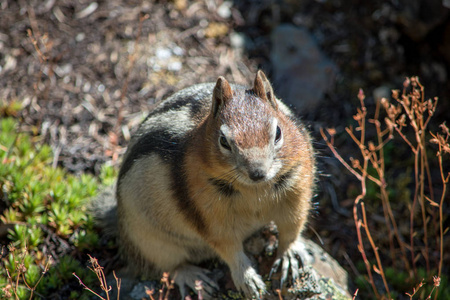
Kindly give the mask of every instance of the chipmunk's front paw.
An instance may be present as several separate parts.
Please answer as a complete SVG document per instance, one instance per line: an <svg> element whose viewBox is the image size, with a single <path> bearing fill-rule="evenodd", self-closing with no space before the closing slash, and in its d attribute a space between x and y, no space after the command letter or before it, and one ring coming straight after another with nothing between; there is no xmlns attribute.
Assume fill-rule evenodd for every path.
<svg viewBox="0 0 450 300"><path fill-rule="evenodd" d="M214 299L214 295L219 291L219 287L215 281L208 276L210 272L208 270L204 269L191 265L186 265L182 267L177 269L174 276L174 282L178 285L182 299L184 299L188 294L186 289L187 287L197 293L201 293L203 299Z"/></svg>
<svg viewBox="0 0 450 300"><path fill-rule="evenodd" d="M269 279L273 273L277 272L281 264L281 270L280 289L287 280L290 268L291 272L292 280L295 283L299 276L299 257L304 263L308 260L306 259L307 255L306 250L303 244L298 241L296 241L280 256L276 259L269 274Z"/></svg>
<svg viewBox="0 0 450 300"><path fill-rule="evenodd" d="M249 267L239 274L232 274L233 280L235 284L237 289L241 291L250 299L261 299L266 292L266 286L260 275L259 276L253 267Z"/></svg>

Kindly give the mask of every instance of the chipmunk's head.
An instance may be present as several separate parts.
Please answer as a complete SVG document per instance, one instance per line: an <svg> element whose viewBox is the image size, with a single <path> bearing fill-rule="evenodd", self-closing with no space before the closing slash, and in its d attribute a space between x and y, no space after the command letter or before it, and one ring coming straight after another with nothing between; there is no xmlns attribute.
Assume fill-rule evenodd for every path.
<svg viewBox="0 0 450 300"><path fill-rule="evenodd" d="M288 118L281 112L271 86L265 75L262 71L258 71L255 79L253 88L248 90L237 88L233 90L229 83L222 77L218 78L213 93L212 109L210 119L214 125L211 133L215 157L219 157L219 162L229 170L228 175L241 183L249 185L258 183L271 181L279 172L283 166L285 154L283 148L287 128L286 123Z"/></svg>

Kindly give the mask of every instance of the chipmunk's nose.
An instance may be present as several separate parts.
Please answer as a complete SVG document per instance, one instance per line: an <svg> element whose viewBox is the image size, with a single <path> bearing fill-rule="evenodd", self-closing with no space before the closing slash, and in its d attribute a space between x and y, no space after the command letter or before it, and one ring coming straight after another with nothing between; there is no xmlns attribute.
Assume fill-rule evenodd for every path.
<svg viewBox="0 0 450 300"><path fill-rule="evenodd" d="M248 172L249 178L255 182L263 180L266 176L266 172L264 170L260 169L256 169Z"/></svg>
<svg viewBox="0 0 450 300"><path fill-rule="evenodd" d="M243 170L247 175L250 180L255 183L260 182L267 180L269 175L273 160L266 152L268 152L265 149L257 148L256 147L252 149L247 149L243 152L241 165Z"/></svg>

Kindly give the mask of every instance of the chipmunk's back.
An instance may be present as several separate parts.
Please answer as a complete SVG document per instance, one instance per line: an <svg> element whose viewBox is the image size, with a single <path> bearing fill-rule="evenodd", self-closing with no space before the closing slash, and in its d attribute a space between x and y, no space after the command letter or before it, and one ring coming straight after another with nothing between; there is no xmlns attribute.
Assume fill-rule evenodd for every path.
<svg viewBox="0 0 450 300"><path fill-rule="evenodd" d="M186 134L198 124L199 120L205 117L209 111L211 100L212 90L214 86L213 82L191 86L174 94L160 103L146 118L134 135L129 145L121 170L120 178L126 173L134 162L140 157L154 152L162 154L165 159L170 160L171 155L177 155L178 149L185 142Z"/></svg>

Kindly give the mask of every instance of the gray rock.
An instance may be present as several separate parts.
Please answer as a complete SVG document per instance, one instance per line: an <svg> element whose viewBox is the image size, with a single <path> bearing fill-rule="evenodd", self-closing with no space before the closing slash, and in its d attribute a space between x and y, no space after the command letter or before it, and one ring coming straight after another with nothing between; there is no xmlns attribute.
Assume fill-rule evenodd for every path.
<svg viewBox="0 0 450 300"><path fill-rule="evenodd" d="M296 107L299 111L315 109L323 99L324 94L329 91L333 87L334 79L337 69L336 65L322 53L312 35L304 28L297 27L290 25L281 25L272 31L271 38L272 47L271 56L271 61L274 71L274 85L276 94L286 102Z"/></svg>
<svg viewBox="0 0 450 300"><path fill-rule="evenodd" d="M449 8L450 8L450 0L443 0L442 3L444 7Z"/></svg>
<svg viewBox="0 0 450 300"><path fill-rule="evenodd" d="M386 98L389 99L391 95L391 88L387 86L382 86L375 88L373 91L373 97L376 102L377 102L381 101L382 98Z"/></svg>
<svg viewBox="0 0 450 300"><path fill-rule="evenodd" d="M299 271L299 280L291 286L284 287L281 292L284 300L310 299L313 300L328 300L332 299L336 300L353 299L348 291L348 273L340 266L338 262L322 249L319 245L308 239L301 237L301 242L304 246L304 253L301 254L303 267ZM245 248L248 253L252 255L256 253L267 253L272 251L270 247L272 243L270 236L276 233L276 226L272 224L262 230L262 232L254 235L245 242ZM265 300L280 300L279 296L273 291L264 297ZM279 280L276 273L271 281L272 288L276 286ZM264 265L264 260L259 266Z"/></svg>
<svg viewBox="0 0 450 300"><path fill-rule="evenodd" d="M129 295L130 298L134 300L137 300L144 299L148 298L147 290L154 290L155 286L155 282L147 281L145 282L140 282L134 286L132 290Z"/></svg>

